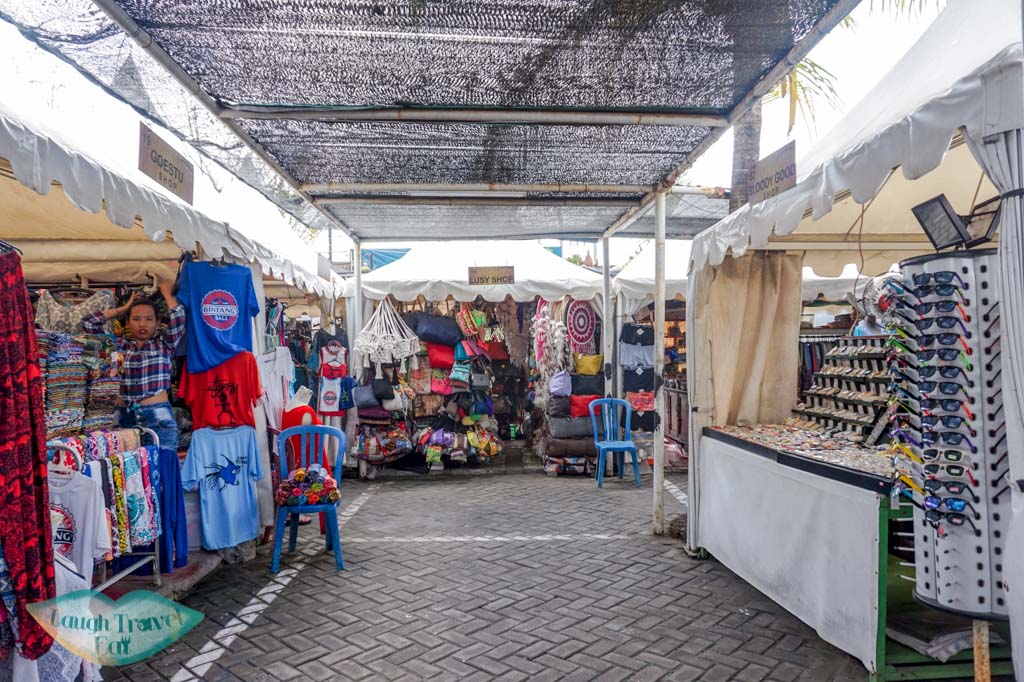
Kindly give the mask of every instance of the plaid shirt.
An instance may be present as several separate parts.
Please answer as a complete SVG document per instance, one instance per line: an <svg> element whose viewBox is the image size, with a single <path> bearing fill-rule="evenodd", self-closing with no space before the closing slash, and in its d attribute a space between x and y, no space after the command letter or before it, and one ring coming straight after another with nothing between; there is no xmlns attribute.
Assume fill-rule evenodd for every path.
<svg viewBox="0 0 1024 682"><path fill-rule="evenodd" d="M123 358L121 373L121 394L128 403L136 403L170 388L173 363L176 348L186 331L186 318L184 306L179 305L169 310L169 322L166 328L156 336L140 345L130 340L120 340L118 346ZM82 317L82 325L86 333L104 334L104 325L106 321L102 312L97 312Z"/></svg>

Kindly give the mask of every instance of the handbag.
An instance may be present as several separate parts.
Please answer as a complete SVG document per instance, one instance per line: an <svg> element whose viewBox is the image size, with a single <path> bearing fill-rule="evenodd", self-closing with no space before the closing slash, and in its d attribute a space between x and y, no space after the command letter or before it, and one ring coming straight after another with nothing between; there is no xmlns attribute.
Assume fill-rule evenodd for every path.
<svg viewBox="0 0 1024 682"><path fill-rule="evenodd" d="M394 389L390 380L388 379L372 379L371 384L373 393L376 398L381 401L394 399L395 395Z"/></svg>
<svg viewBox="0 0 1024 682"><path fill-rule="evenodd" d="M632 344L620 343L619 347L620 361L622 366L627 368L640 367L654 367L654 346L645 346Z"/></svg>
<svg viewBox="0 0 1024 682"><path fill-rule="evenodd" d="M385 399L381 401L382 408L390 412L404 412L407 408L407 404L404 396L396 392L394 396L390 399Z"/></svg>
<svg viewBox="0 0 1024 682"><path fill-rule="evenodd" d="M647 391L655 391L655 375L653 367L646 368L638 368L628 369L623 371L623 389L625 393Z"/></svg>
<svg viewBox="0 0 1024 682"><path fill-rule="evenodd" d="M638 392L627 392L625 397L635 411L642 412L651 411L655 409L655 393L652 391L642 391Z"/></svg>
<svg viewBox="0 0 1024 682"><path fill-rule="evenodd" d="M422 395L417 397L414 403L414 413L415 417L427 417L435 415L439 411L443 405L444 396L438 395L432 395Z"/></svg>
<svg viewBox="0 0 1024 682"><path fill-rule="evenodd" d="M423 340L432 343L453 347L462 340L463 336L456 321L452 318L436 315L427 314L420 316L416 334Z"/></svg>
<svg viewBox="0 0 1024 682"><path fill-rule="evenodd" d="M653 346L655 342L654 328L650 325L645 325L628 322L623 324L620 335L620 343L627 344L649 346Z"/></svg>
<svg viewBox="0 0 1024 682"><path fill-rule="evenodd" d="M409 384L417 395L423 395L431 393L430 379L431 375L431 368L422 366L425 363L421 363L421 367L417 369L410 370L409 375Z"/></svg>
<svg viewBox="0 0 1024 682"><path fill-rule="evenodd" d="M379 406L379 401L374 393L372 385L355 386L352 392L353 400L357 408L370 408Z"/></svg>
<svg viewBox="0 0 1024 682"><path fill-rule="evenodd" d="M469 385L471 378L471 365L467 362L456 362L452 368L449 378L451 381L455 381Z"/></svg>
<svg viewBox="0 0 1024 682"><path fill-rule="evenodd" d="M572 392L572 382L569 373L563 370L554 374L549 381L548 389L549 395L569 396Z"/></svg>
<svg viewBox="0 0 1024 682"><path fill-rule="evenodd" d="M591 421L588 416L587 418L551 418L548 420L549 430L553 438L568 438L593 437L593 429Z"/></svg>
<svg viewBox="0 0 1024 682"><path fill-rule="evenodd" d="M552 417L560 417L565 418L570 416L570 400L569 396L558 396L552 395L547 398L546 408L547 414Z"/></svg>
<svg viewBox="0 0 1024 682"><path fill-rule="evenodd" d="M380 420L390 420L391 413L379 405L372 405L374 406L360 407L358 409L358 415L361 420L365 419Z"/></svg>
<svg viewBox="0 0 1024 682"><path fill-rule="evenodd" d="M409 311L401 314L401 318L409 328L409 329L416 334L420 318L424 313L421 311Z"/></svg>
<svg viewBox="0 0 1024 682"><path fill-rule="evenodd" d="M450 379L448 375L448 371L443 369L432 369L430 383L431 393L442 395L450 395L452 392L452 387Z"/></svg>
<svg viewBox="0 0 1024 682"><path fill-rule="evenodd" d="M493 360L508 360L510 357L505 342L497 340L481 342L481 345L486 355Z"/></svg>
<svg viewBox="0 0 1024 682"><path fill-rule="evenodd" d="M603 395L605 392L605 380L603 376L597 375L593 376L581 375L571 375L571 394L576 396L583 395Z"/></svg>
<svg viewBox="0 0 1024 682"><path fill-rule="evenodd" d="M488 374L480 372L474 372L471 374L470 387L472 391L490 391L492 384L491 379Z"/></svg>
<svg viewBox="0 0 1024 682"><path fill-rule="evenodd" d="M592 375L596 375L602 372L603 366L603 355L590 355L574 354L574 358L575 370L577 374Z"/></svg>
<svg viewBox="0 0 1024 682"><path fill-rule="evenodd" d="M463 303L461 309L456 315L456 322L463 336L469 338L476 336L480 332L468 304Z"/></svg>
<svg viewBox="0 0 1024 682"><path fill-rule="evenodd" d="M455 359L454 354L455 350L453 346L427 342L427 349L428 361L431 368L440 369L449 369L453 366Z"/></svg>
<svg viewBox="0 0 1024 682"><path fill-rule="evenodd" d="M589 406L593 401L602 399L600 395L573 395L569 397L570 405L570 417L578 418L590 416ZM595 415L600 413L600 405L595 411Z"/></svg>

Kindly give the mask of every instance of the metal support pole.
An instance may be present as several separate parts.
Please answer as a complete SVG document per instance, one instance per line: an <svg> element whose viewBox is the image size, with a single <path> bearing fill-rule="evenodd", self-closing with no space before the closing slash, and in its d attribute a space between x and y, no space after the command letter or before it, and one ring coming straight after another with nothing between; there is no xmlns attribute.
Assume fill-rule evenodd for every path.
<svg viewBox="0 0 1024 682"><path fill-rule="evenodd" d="M610 247L608 238L602 238L602 263L603 285L602 320L602 351L605 369L605 395L611 395L610 385L613 369L612 359L613 355L613 342L612 320L613 312L611 292L610 259Z"/></svg>
<svg viewBox="0 0 1024 682"><path fill-rule="evenodd" d="M666 198L664 192L655 195L655 277L654 366L656 378L656 403L657 425L654 432L654 470L653 475L654 497L654 535L661 535L665 532L664 489L664 459L665 394L660 378L664 375L665 284Z"/></svg>
<svg viewBox="0 0 1024 682"><path fill-rule="evenodd" d="M361 264L361 241L357 240L354 242L353 261L353 268L355 283L355 290L352 300L353 310L348 312L353 322L353 337L349 342L354 345L355 341L363 328L363 319L364 293L362 287ZM361 372L363 359L353 353L350 361L355 373ZM366 459L359 459L358 467L360 479L365 478L367 471Z"/></svg>
<svg viewBox="0 0 1024 682"><path fill-rule="evenodd" d="M329 223L328 228L328 259L332 272L334 267L333 258L333 225Z"/></svg>

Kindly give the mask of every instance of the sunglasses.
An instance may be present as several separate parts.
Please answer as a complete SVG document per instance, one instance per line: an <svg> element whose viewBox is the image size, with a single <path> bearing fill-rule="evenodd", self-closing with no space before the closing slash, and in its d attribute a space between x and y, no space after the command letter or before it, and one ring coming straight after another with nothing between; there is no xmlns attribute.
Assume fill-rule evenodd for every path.
<svg viewBox="0 0 1024 682"><path fill-rule="evenodd" d="M939 423L946 428L953 429L961 427L966 421L964 417L957 415L943 415L941 416L929 414L921 417L921 422L923 426L935 428Z"/></svg>
<svg viewBox="0 0 1024 682"><path fill-rule="evenodd" d="M917 401L920 397L913 394L895 382L891 382L887 387L890 393L894 393L898 392L902 394L912 401Z"/></svg>
<svg viewBox="0 0 1024 682"><path fill-rule="evenodd" d="M892 409L901 408L905 410L912 415L920 417L920 412L901 400L896 396L891 396L887 403L887 406Z"/></svg>
<svg viewBox="0 0 1024 682"><path fill-rule="evenodd" d="M925 518L928 522L936 525L940 522L944 520L952 526L960 527L968 523L972 528L976 536L980 534L975 524L964 514L957 512L943 512L936 510L928 510L925 514Z"/></svg>
<svg viewBox="0 0 1024 682"><path fill-rule="evenodd" d="M932 463L923 465L923 471L930 476L937 476L944 473L944 474L954 478L968 478L973 485L977 486L977 481L970 470L959 464L947 464Z"/></svg>
<svg viewBox="0 0 1024 682"><path fill-rule="evenodd" d="M922 349L917 354L918 359L923 362L927 362L932 360L937 356L941 361L948 362L954 362L958 357L962 360L967 371L973 371L973 366L965 354L958 349L942 348L938 349Z"/></svg>
<svg viewBox="0 0 1024 682"><path fill-rule="evenodd" d="M926 348L935 344L946 346L952 346L958 343L962 345L965 351L968 355L972 354L972 350L961 337L959 334L950 332L935 334L923 334L916 339L919 347Z"/></svg>
<svg viewBox="0 0 1024 682"><path fill-rule="evenodd" d="M920 303L914 306L915 311L921 316L926 316L934 312L946 314L959 311L964 321L970 321L970 317L959 302L951 300Z"/></svg>
<svg viewBox="0 0 1024 682"><path fill-rule="evenodd" d="M932 410L941 409L948 412L955 412L963 410L970 420L974 421L974 416L967 406L965 402L957 399L942 399L922 398L920 402L922 409L931 411Z"/></svg>
<svg viewBox="0 0 1024 682"><path fill-rule="evenodd" d="M935 460L940 456L947 461L956 463L957 462L962 462L966 454L957 450L940 450L933 448L923 449L922 456L925 460Z"/></svg>
<svg viewBox="0 0 1024 682"><path fill-rule="evenodd" d="M938 442L942 442L943 444L957 446L965 442L972 453L977 453L977 448L968 437L961 433L955 432L943 432L939 433L928 431L922 432L922 441L927 445L933 445Z"/></svg>
<svg viewBox="0 0 1024 682"><path fill-rule="evenodd" d="M936 382L934 381L920 381L918 385L919 390L923 393L931 393L938 389L943 395L955 395L961 391L967 396L967 390L958 383L949 381Z"/></svg>
<svg viewBox="0 0 1024 682"><path fill-rule="evenodd" d="M973 505L965 499L949 497L926 496L924 499L924 506L926 510L937 510L944 506L950 511L957 512L962 512L969 507L976 514Z"/></svg>
<svg viewBox="0 0 1024 682"><path fill-rule="evenodd" d="M964 337L969 339L973 336L959 317L951 316L941 316L919 319L914 322L918 330L923 332L929 329L934 325L941 329L952 329L958 325L963 332Z"/></svg>
<svg viewBox="0 0 1024 682"><path fill-rule="evenodd" d="M922 287L933 281L937 284L951 284L955 279L964 290L970 289L967 284L957 273L950 271L939 271L934 273L920 273L913 275L913 281L915 286Z"/></svg>
<svg viewBox="0 0 1024 682"><path fill-rule="evenodd" d="M962 374L965 378L969 380L967 373L963 368L956 366L922 365L917 368L920 378L929 379L937 373L943 378L948 379L954 379Z"/></svg>
<svg viewBox="0 0 1024 682"><path fill-rule="evenodd" d="M965 297L961 288L952 284L938 284L936 285L920 286L913 290L913 295L920 301L926 297L933 296L948 297L957 294L963 304L969 304L969 300Z"/></svg>
<svg viewBox="0 0 1024 682"><path fill-rule="evenodd" d="M903 429L892 427L889 432L891 437L898 443L897 439L901 437L915 446L919 448L923 448L923 443L919 441Z"/></svg>
<svg viewBox="0 0 1024 682"><path fill-rule="evenodd" d="M954 495L960 495L965 493L968 489L967 484L962 481L941 481L938 479L928 479L924 481L924 487L928 492L937 493L944 489Z"/></svg>

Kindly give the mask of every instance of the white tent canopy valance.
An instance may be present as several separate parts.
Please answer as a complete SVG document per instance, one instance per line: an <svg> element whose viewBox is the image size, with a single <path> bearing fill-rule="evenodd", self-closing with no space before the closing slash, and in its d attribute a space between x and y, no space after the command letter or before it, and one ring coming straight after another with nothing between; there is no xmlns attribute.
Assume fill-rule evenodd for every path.
<svg viewBox="0 0 1024 682"><path fill-rule="evenodd" d="M951 140L962 126L971 145L978 145L989 135L1015 127L1024 116L1021 70L1021 22L992 20L1015 10L1012 0L994 0L984 3L953 2L919 41L858 105L797 164L799 180L796 187L760 203L740 209L697 237L691 254L695 267L720 264L730 250L740 256L749 248L767 248L770 238L789 236L798 243L805 235L856 243L859 234L876 252L878 243L890 242L897 261L901 253L931 250L907 207L945 191L957 209L966 213L981 179L978 202L998 193L965 147L949 150ZM831 258L831 266L859 262L857 250ZM891 194L899 197L899 212L885 211L885 215L875 216ZM826 217L836 207L846 211L841 219L830 224ZM858 223L862 204L866 206L863 230ZM902 246L911 238L920 243L920 248ZM887 269L866 267L868 274ZM978 27L978 34L964 27Z"/></svg>
<svg viewBox="0 0 1024 682"><path fill-rule="evenodd" d="M132 108L102 91L66 64L23 39L11 25L1 25L0 30L0 54L6 66L0 73L0 87L18 95L0 100L0 157L8 161L14 178L40 195L47 195L56 181L75 208L95 214L104 209L109 223L126 228L135 227L137 216L149 240L162 243L168 235L183 251L201 247L207 257L246 263L258 262L265 274L324 297L334 296L333 285L318 274L318 256L296 234L301 226L252 188L175 138L173 134L149 122L151 128L193 164L195 181L193 206L185 203L138 170L140 117ZM67 239L57 231L32 235L39 239ZM80 233L79 239L99 238Z"/></svg>
<svg viewBox="0 0 1024 682"><path fill-rule="evenodd" d="M550 300L568 296L581 300L592 300L601 294L603 283L601 275L570 263L536 243L509 241L446 242L442 244L419 244L398 260L362 276L363 295L377 301L391 295L401 301L411 301L421 296L430 301L444 300L449 296L459 301L473 301L478 295L491 302L502 301L508 296L521 303L539 296ZM469 285L469 267L506 267L514 267L514 284ZM356 284L352 278L346 290L346 297L354 297Z"/></svg>

